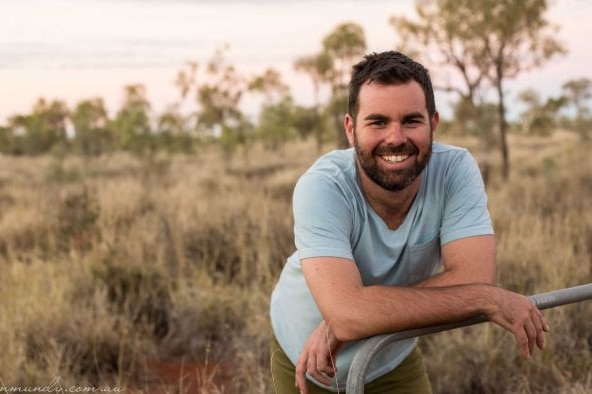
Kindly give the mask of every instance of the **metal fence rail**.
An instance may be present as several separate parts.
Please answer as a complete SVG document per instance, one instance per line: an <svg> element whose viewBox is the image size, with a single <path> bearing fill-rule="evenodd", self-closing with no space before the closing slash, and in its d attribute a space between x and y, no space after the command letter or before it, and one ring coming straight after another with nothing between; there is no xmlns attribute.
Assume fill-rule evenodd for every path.
<svg viewBox="0 0 592 394"><path fill-rule="evenodd" d="M394 333L375 336L368 339L356 354L352 362L348 375L346 388L346 392L350 394L362 394L364 389L364 382L366 373L371 361L384 346L393 342L400 340L421 336L486 322L488 319L484 316L476 316L476 317L466 320L460 322L416 329L407 330ZM535 295L528 297L540 310L592 299L592 283Z"/></svg>

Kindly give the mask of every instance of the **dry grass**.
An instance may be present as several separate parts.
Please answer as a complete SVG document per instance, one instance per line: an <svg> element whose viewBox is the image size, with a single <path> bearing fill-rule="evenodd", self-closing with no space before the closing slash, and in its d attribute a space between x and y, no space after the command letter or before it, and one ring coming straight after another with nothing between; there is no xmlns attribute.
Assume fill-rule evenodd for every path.
<svg viewBox="0 0 592 394"><path fill-rule="evenodd" d="M87 160L79 158L0 158L0 348L0 377L6 386L46 385L57 377L70 384L125 387L132 392L222 392L271 393L267 354L269 334L268 298L286 255L293 250L290 198L295 179L317 156L310 143L298 143L277 154L253 147L247 165L242 157L230 160L212 149L195 156L156 157L145 161L121 154ZM489 181L490 204L499 239L499 280L503 286L522 293L542 292L592 281L592 166L588 146L581 146L569 133L558 133L549 139L512 140L514 170L509 183L493 177ZM436 393L582 393L592 391L592 302L546 311L552 327L549 348L527 363L521 360L510 336L498 327L486 325L436 335L421 341ZM190 385L179 376L178 385L157 386L148 366L153 365L210 365L205 369L195 369L200 384ZM214 385L218 363L232 376L222 385Z"/></svg>

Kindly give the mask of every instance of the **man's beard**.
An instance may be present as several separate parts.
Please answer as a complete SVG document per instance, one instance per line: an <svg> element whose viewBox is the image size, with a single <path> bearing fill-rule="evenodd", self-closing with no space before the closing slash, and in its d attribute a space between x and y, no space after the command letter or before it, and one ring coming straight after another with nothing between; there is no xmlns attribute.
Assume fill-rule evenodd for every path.
<svg viewBox="0 0 592 394"><path fill-rule="evenodd" d="M399 191L408 187L421 173L427 165L431 157L432 147L431 142L427 150L423 156L418 155L418 149L415 145L408 143L399 146L389 145L381 145L377 147L370 153L366 151L359 146L355 130L354 132L354 145L359 164L362 170L371 180L383 188L390 191ZM416 160L413 167L399 170L392 170L386 171L380 168L378 162L379 156L391 154L393 155L402 154L416 155Z"/></svg>

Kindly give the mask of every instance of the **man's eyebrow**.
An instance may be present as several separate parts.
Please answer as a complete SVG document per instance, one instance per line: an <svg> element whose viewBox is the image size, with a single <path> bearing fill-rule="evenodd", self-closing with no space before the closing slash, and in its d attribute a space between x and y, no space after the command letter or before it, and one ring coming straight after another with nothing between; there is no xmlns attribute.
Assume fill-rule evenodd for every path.
<svg viewBox="0 0 592 394"><path fill-rule="evenodd" d="M390 117L381 114L371 113L364 117L364 120L367 121L386 121L390 120Z"/></svg>
<svg viewBox="0 0 592 394"><path fill-rule="evenodd" d="M421 112L413 112L408 114L407 113L404 117L403 115L403 121L405 121L421 119L421 120L425 119L425 115Z"/></svg>

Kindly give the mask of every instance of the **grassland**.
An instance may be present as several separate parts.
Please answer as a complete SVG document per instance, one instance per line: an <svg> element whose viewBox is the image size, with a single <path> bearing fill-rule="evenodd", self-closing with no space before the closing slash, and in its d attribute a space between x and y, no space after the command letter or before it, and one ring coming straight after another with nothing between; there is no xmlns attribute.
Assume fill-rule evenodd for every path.
<svg viewBox="0 0 592 394"><path fill-rule="evenodd" d="M293 185L300 173L318 156L310 142L287 146L283 152L268 152L253 146L247 163L241 155L231 159L212 149L193 156L161 156L143 159L121 154L92 158L68 157L0 157L0 379L5 387L42 387L59 378L64 385L116 386L131 392L272 393L268 371L269 295L287 254L293 250L290 198ZM556 133L551 138L512 138L512 175L507 182L496 177L495 159L483 154L471 140L451 141L472 147L484 166L494 166L488 181L490 205L498 236L499 284L524 295L592 282L592 161L590 147L568 133ZM548 348L527 362L520 358L511 336L498 327L487 324L423 338L421 344L436 393L592 393L592 301L545 311L551 326ZM184 375L170 380L161 379L151 365L181 365Z"/></svg>

